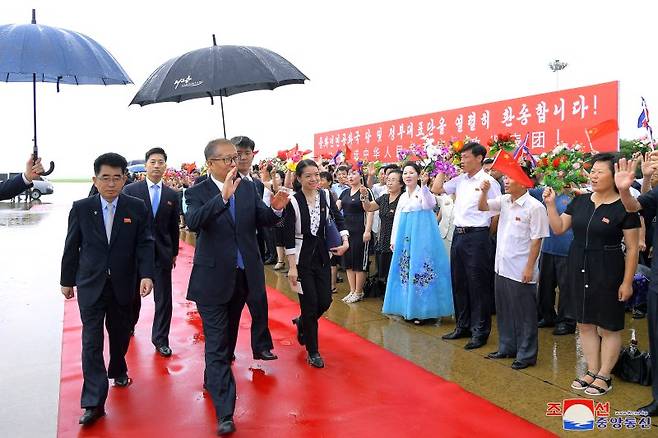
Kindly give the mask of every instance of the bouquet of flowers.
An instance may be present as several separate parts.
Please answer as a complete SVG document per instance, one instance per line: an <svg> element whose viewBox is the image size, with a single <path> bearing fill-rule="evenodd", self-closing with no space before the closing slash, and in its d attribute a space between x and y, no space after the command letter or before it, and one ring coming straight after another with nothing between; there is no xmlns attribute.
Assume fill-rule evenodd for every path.
<svg viewBox="0 0 658 438"><path fill-rule="evenodd" d="M416 161L430 177L435 177L438 173L442 173L451 178L458 174L458 169L453 163L451 159L452 150L446 146L444 142L440 142L436 145L431 137L424 137L424 145L410 145L409 149L403 149L398 152L398 160L402 163L408 161Z"/></svg>
<svg viewBox="0 0 658 438"><path fill-rule="evenodd" d="M582 151L583 147L579 144L575 144L571 146L565 143L560 143L550 152L541 154L532 175L539 175L543 176L543 185L551 187L558 193L563 192L565 188L570 187L574 188L587 182L588 178L585 170L586 166L584 153Z"/></svg>
<svg viewBox="0 0 658 438"><path fill-rule="evenodd" d="M511 133L507 133L503 134L502 133L497 135L493 138L489 140L487 144L489 147L489 157L494 157L501 149L511 153L516 149L517 145L515 139Z"/></svg>

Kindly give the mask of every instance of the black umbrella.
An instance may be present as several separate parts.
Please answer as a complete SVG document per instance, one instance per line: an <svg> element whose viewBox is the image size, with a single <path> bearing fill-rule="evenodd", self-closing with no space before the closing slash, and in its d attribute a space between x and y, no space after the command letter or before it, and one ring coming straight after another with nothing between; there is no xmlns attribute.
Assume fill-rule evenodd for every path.
<svg viewBox="0 0 658 438"><path fill-rule="evenodd" d="M245 92L268 89L272 90L280 86L292 84L302 84L309 79L287 60L276 53L264 48L247 46L236 46L230 45L218 46L213 34L213 46L189 52L181 56L171 59L156 69L145 82L133 99L131 104L145 105L163 102L180 102L191 99L209 97L214 105L213 96L219 96L222 112L222 120L225 138L226 134L223 103L223 97Z"/></svg>
<svg viewBox="0 0 658 438"><path fill-rule="evenodd" d="M89 84L99 85L132 84L131 80L123 69L108 51L88 36L68 30L37 24L35 11L33 8L31 24L19 25L12 24L0 26L0 82L33 82L33 119L34 125L33 148L33 158L35 162L38 156L36 98L36 82L49 82L56 83L58 93L60 84L72 84L76 85ZM49 170L42 174L48 176L54 169L54 164L51 160Z"/></svg>

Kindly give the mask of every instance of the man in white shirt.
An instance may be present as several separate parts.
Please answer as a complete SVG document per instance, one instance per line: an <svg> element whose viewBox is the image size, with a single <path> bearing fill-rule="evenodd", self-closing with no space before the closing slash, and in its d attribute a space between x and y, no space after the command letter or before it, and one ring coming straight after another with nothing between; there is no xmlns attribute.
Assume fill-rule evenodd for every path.
<svg viewBox="0 0 658 438"><path fill-rule="evenodd" d="M489 359L515 358L511 368L518 370L536 364L538 350L537 299L538 260L542 239L549 236L548 216L544 205L529 194L526 187L508 177L504 177L504 181L506 194L493 199L486 199L492 183L483 180L479 202L479 210L484 211L500 212L495 263L495 298L499 343L498 350L487 355Z"/></svg>
<svg viewBox="0 0 658 438"><path fill-rule="evenodd" d="M486 344L491 328L491 319L493 296L492 280L493 276L493 251L490 235L491 218L497 214L490 212L483 212L478 209L478 204L482 182L488 180L491 184L491 189L488 194L488 199L493 199L501 195L498 183L483 170L482 164L487 152L485 147L475 142L470 142L463 147L461 155L463 173L445 183L445 174L439 173L435 179L431 192L437 194L456 194L454 209L454 232L451 250L451 273L456 321L456 327L454 331L441 337L446 340L472 337L465 346L465 350L479 348Z"/></svg>

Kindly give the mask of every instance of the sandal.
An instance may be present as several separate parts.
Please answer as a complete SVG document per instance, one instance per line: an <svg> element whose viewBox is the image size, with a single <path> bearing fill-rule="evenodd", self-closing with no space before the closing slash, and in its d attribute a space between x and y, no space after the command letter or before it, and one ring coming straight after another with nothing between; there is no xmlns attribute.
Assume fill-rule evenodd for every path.
<svg viewBox="0 0 658 438"><path fill-rule="evenodd" d="M278 261L273 268L273 269L278 271L279 270L283 269L285 267L285 263L280 261Z"/></svg>
<svg viewBox="0 0 658 438"><path fill-rule="evenodd" d="M597 374L595 380L600 380L607 384L607 389L602 388L594 383L590 384L588 388L586 389L584 393L591 396L599 396L604 395L609 392L612 388L612 377L604 378L606 377Z"/></svg>
<svg viewBox="0 0 658 438"><path fill-rule="evenodd" d="M346 296L342 298L342 301L346 303L350 303L352 299L355 295L355 293L354 292L350 292L350 293L346 295Z"/></svg>
<svg viewBox="0 0 658 438"><path fill-rule="evenodd" d="M588 388L593 382L593 381L589 383L585 381L581 378L575 378L571 385L571 388L577 390L584 390ZM597 377L597 375L593 373L589 370L587 370L586 375L587 376L591 377L595 380ZM576 382L578 385L580 386L576 386Z"/></svg>
<svg viewBox="0 0 658 438"><path fill-rule="evenodd" d="M349 304L355 303L360 301L363 299L365 294L363 292L359 293L354 292L349 300L345 300L346 303Z"/></svg>

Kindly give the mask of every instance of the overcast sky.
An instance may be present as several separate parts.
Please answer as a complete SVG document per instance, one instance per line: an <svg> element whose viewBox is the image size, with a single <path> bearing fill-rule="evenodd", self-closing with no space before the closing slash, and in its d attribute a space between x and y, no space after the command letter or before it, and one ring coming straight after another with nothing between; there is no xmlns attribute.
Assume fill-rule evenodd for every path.
<svg viewBox="0 0 658 438"><path fill-rule="evenodd" d="M220 105L211 106L208 99L128 108L128 103L151 72L168 59L211 44L214 32L220 44L263 46L284 56L312 80L304 84L231 96L224 101L228 136L247 135L255 140L263 158L297 143L311 149L314 133L556 90L556 78L546 64L555 57L570 63L560 75L559 88L570 88L615 80L620 80L620 136L631 139L643 134L635 126L640 110L640 95L644 96L658 123L658 91L656 85L655 37L652 28L658 12L657 2L579 1L379 1L177 1L115 0L111 2L33 0L29 2L0 2L0 23L29 23L32 6L37 9L37 22L88 34L112 53L136 84L127 86L62 86L58 95L53 84L38 84L38 135L41 155L59 166L52 177L91 176L93 159L102 152L114 151L136 160L151 146L165 146L171 166L186 161L203 162L202 150L208 140L222 136ZM32 128L31 83L0 83L0 146L2 150L0 172L20 170L31 150Z"/></svg>

